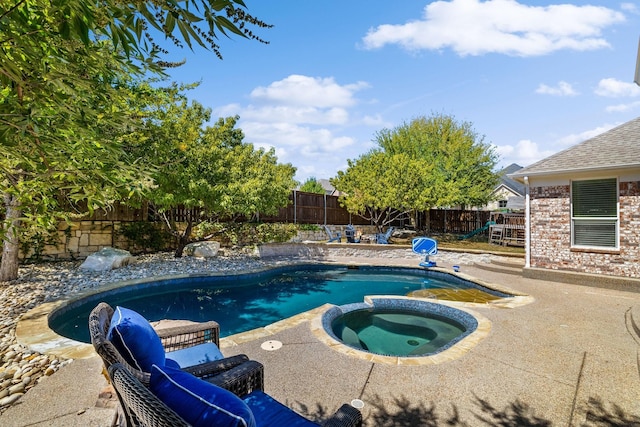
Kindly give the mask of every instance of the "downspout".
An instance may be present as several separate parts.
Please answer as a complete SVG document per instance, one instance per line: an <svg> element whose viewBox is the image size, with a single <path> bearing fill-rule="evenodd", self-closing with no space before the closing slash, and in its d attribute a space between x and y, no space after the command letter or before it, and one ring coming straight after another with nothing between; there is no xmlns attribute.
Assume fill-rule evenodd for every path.
<svg viewBox="0 0 640 427"><path fill-rule="evenodd" d="M530 216L531 212L530 205L530 191L529 180L528 176L524 176L525 190L525 268L531 268L531 250L530 246L531 242L530 229L530 223L531 225Z"/></svg>

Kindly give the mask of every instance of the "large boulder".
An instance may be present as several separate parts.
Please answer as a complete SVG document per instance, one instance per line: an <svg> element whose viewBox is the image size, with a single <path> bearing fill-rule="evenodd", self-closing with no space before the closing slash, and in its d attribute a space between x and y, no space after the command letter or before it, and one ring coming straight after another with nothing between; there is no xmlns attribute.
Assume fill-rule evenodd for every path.
<svg viewBox="0 0 640 427"><path fill-rule="evenodd" d="M201 258L211 258L216 257L218 252L220 249L220 243L215 241L203 241L199 242L191 243L185 246L184 251L184 255L196 257Z"/></svg>
<svg viewBox="0 0 640 427"><path fill-rule="evenodd" d="M131 254L131 253L125 250L108 247L100 249L99 251L88 256L79 268L81 269L95 271L107 271L125 266L135 261L135 259Z"/></svg>

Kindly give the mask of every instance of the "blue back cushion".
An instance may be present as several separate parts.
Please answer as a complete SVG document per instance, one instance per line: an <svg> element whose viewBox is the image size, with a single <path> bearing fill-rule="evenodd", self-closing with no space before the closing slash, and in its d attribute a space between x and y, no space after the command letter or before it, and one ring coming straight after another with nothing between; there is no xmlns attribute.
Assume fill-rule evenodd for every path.
<svg viewBox="0 0 640 427"><path fill-rule="evenodd" d="M165 362L165 351L161 341L156 332L147 320L138 313L132 310L118 306L115 310L111 320L110 327L106 336L113 344L127 362L135 368L144 372L150 372L152 365L164 366Z"/></svg>
<svg viewBox="0 0 640 427"><path fill-rule="evenodd" d="M228 427L255 427L256 423L251 411L241 399L230 392L224 389L209 383L181 370L172 368L166 366L162 369L154 365L151 370L150 389L156 396L179 415L187 422L195 427L205 426Z"/></svg>
<svg viewBox="0 0 640 427"><path fill-rule="evenodd" d="M257 427L271 427L275 426L298 427L318 427L318 424L308 420L262 391L256 390L243 398L243 401L247 404L254 415L257 423Z"/></svg>

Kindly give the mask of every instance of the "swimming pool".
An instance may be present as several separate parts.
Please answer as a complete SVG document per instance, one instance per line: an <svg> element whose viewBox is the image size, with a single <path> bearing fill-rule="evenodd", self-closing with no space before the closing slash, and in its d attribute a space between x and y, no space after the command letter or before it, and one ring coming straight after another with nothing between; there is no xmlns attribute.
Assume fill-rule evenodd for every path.
<svg viewBox="0 0 640 427"><path fill-rule="evenodd" d="M114 307L120 305L136 310L151 321L166 319L183 319L195 321L215 320L220 323L222 337L265 326L327 303L341 305L361 301L365 295L404 295L420 289L455 288L477 288L497 296L505 298L512 296L492 290L450 274L439 271L397 267L360 267L316 265L298 265L275 268L267 271L235 275L214 276L206 275L154 280L118 288L72 301L49 314L49 326L58 334L77 341L90 342L87 321L89 313L99 302L104 301Z"/></svg>

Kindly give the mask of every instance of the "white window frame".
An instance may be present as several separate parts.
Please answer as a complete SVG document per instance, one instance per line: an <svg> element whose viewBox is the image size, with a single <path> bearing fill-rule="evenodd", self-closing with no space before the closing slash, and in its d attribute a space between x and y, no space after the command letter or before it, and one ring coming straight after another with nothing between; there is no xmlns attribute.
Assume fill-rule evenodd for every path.
<svg viewBox="0 0 640 427"><path fill-rule="evenodd" d="M620 198L619 181L617 177L604 177L602 178L583 179L577 180L572 180L570 184L571 223L571 247L579 249L619 250L620 234ZM574 216L573 183L577 181L598 181L609 180L614 178L616 181L616 216L604 217L598 217ZM614 246L586 245L576 244L576 221L585 223L592 222L609 222L607 223L615 222L615 229Z"/></svg>

